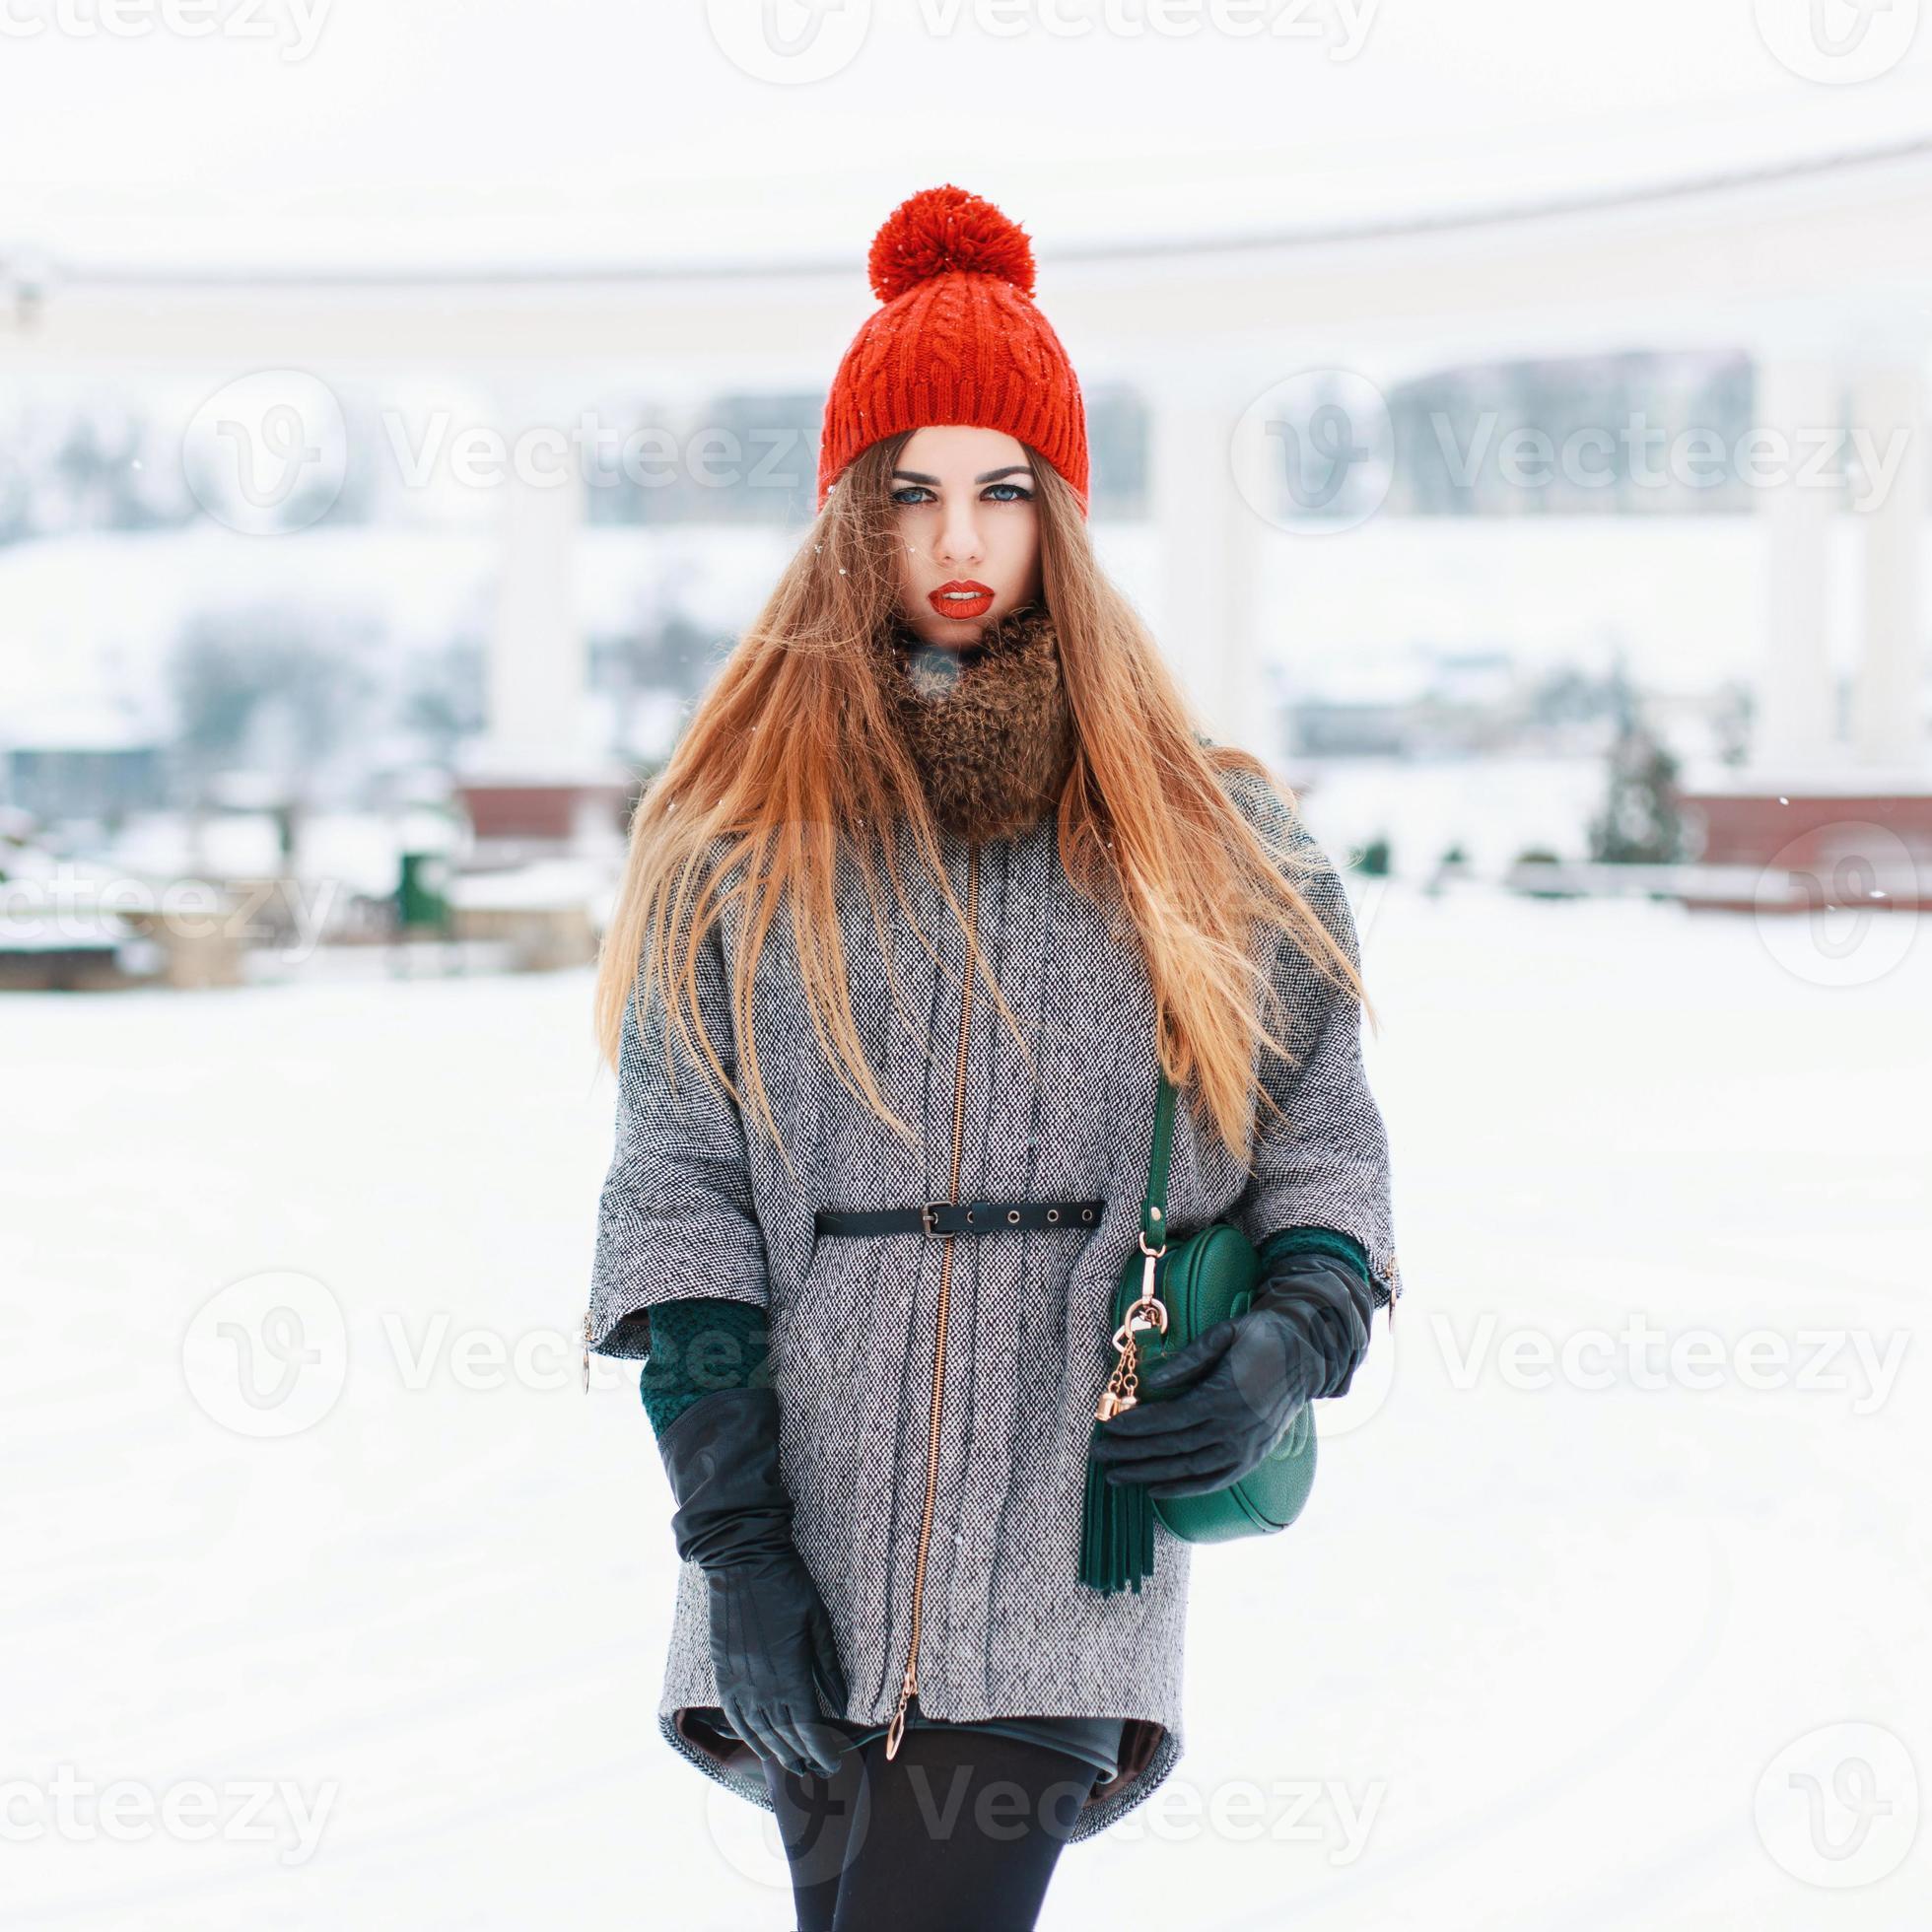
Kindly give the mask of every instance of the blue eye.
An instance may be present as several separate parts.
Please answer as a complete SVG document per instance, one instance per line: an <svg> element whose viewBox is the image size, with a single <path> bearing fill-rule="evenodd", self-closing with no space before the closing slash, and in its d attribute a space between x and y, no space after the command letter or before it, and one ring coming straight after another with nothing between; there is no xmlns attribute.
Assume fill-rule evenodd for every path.
<svg viewBox="0 0 1932 1932"><path fill-rule="evenodd" d="M1008 503L1032 501L1032 492L1017 484L1001 481L987 487L986 500ZM903 507L917 507L920 503L933 500L932 491L926 486L905 485L890 492L890 501Z"/></svg>

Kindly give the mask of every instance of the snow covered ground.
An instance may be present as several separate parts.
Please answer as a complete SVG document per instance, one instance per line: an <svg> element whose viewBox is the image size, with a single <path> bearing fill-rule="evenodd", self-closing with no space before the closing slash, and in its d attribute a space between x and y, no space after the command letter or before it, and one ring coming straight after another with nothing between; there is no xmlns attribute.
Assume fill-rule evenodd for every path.
<svg viewBox="0 0 1932 1932"><path fill-rule="evenodd" d="M1932 1544L1923 1497L1932 1434L1919 1317L1928 1274L1932 951L1895 913L1842 939L1641 903L1546 905L1367 883L1359 909L1382 1032L1367 1047L1394 1141L1405 1304L1352 1396L1324 1410L1324 1465L1308 1514L1282 1538L1196 1552L1184 1763L1146 1808L1064 1857L1044 1923L1069 1928L1109 1916L1244 1932L1811 1931L1923 1925L1932 1868L1911 1766L1932 1765ZM586 1400L575 1352L613 1099L587 1035L587 973L0 1001L0 1421L9 1479L0 1494L0 1924L48 1928L674 1926L692 1932L793 1924L770 1818L700 1778L660 1742L654 1719L671 1604L670 1501L630 1371L600 1361Z"/></svg>

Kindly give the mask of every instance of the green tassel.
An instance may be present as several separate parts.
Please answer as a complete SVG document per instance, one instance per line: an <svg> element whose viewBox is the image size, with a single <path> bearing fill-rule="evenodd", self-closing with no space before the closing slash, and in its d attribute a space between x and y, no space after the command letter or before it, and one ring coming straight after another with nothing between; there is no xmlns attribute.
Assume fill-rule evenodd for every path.
<svg viewBox="0 0 1932 1932"><path fill-rule="evenodd" d="M1094 1451L1104 1425L1096 1416L1090 1433L1080 1546L1079 1580L1106 1595L1130 1587L1138 1594L1142 1578L1153 1575L1153 1508L1144 1485L1110 1483Z"/></svg>

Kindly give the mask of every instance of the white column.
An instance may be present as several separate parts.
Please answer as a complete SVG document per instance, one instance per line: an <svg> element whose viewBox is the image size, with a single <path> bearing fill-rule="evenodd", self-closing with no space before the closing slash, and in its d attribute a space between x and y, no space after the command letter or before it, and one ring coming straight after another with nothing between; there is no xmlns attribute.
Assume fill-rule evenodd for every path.
<svg viewBox="0 0 1932 1932"><path fill-rule="evenodd" d="M1803 481L1821 440L1831 435L1839 421L1840 382L1833 363L1821 353L1785 353L1759 359L1757 375L1756 428L1775 435L1781 479L1769 487L1764 518L1768 557L1768 630L1752 762L1769 776L1837 762L1828 636L1828 540L1838 497L1818 480Z"/></svg>
<svg viewBox="0 0 1932 1932"><path fill-rule="evenodd" d="M487 676L487 735L477 763L495 775L551 778L572 776L584 768L592 748L585 742L587 653L575 613L576 540L584 518L585 482L576 451L559 452L547 435L540 449L525 444L525 457L510 462L501 485L500 565L490 638ZM547 425L568 435L574 416L509 410L502 425L514 451L524 432Z"/></svg>
<svg viewBox="0 0 1932 1932"><path fill-rule="evenodd" d="M1162 589L1158 642L1211 737L1252 751L1274 765L1283 758L1275 716L1261 673L1260 575L1266 528L1235 488L1230 458L1231 435L1250 394L1219 381L1195 380L1165 371L1146 377L1144 390L1152 402L1149 459L1150 506L1158 536Z"/></svg>
<svg viewBox="0 0 1932 1932"><path fill-rule="evenodd" d="M1852 497L1862 527L1862 641L1852 708L1853 750L1859 765L1922 771L1927 756L1921 707L1926 658L1922 567L1928 503L1923 348L1897 354L1856 371L1852 412L1862 452L1882 475L1862 482Z"/></svg>

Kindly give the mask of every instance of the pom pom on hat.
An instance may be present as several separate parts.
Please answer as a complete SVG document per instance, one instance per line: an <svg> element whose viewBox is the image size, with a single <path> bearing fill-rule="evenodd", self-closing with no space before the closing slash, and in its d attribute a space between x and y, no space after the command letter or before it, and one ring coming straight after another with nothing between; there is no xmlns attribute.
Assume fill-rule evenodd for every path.
<svg viewBox="0 0 1932 1932"><path fill-rule="evenodd" d="M949 182L912 195L896 207L876 231L866 261L871 288L883 304L854 335L827 393L818 456L818 503L821 510L837 479L861 449L904 430L944 423L1001 429L1040 453L1071 486L1083 517L1088 505L1088 454L1083 398L1066 350L1033 300L1036 260L1026 232L992 203Z"/></svg>
<svg viewBox="0 0 1932 1932"><path fill-rule="evenodd" d="M947 184L920 191L900 204L879 228L867 257L870 286L882 303L890 303L924 281L948 272L991 274L1008 282L1030 297L1035 287L1035 261L1026 232L990 202L957 186Z"/></svg>

